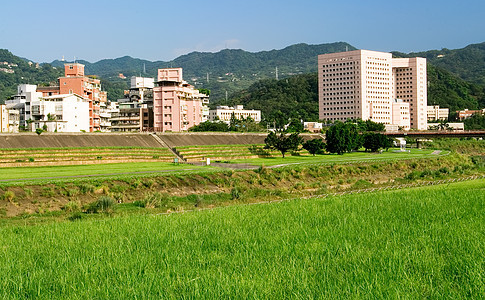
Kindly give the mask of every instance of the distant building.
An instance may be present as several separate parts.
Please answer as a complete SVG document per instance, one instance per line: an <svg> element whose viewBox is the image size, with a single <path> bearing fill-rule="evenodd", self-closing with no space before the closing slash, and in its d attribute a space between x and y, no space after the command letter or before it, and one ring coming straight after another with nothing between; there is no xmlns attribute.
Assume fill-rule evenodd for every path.
<svg viewBox="0 0 485 300"><path fill-rule="evenodd" d="M89 104L89 131L91 132L101 130L100 111L100 103L107 103L107 96L106 92L101 90L101 83L99 79L95 78L95 76L85 76L83 64L75 63L67 63L64 65L65 75L66 76L58 78L58 86L39 87L37 91L42 93L43 97L62 94L76 94L88 100Z"/></svg>
<svg viewBox="0 0 485 300"><path fill-rule="evenodd" d="M303 123L304 127L304 130L308 130L308 131L316 133L320 133L323 128L323 123L315 122L305 122Z"/></svg>
<svg viewBox="0 0 485 300"><path fill-rule="evenodd" d="M391 53L363 50L352 51L319 55L318 60L319 100L319 118L323 120L336 121L342 121L359 118L389 125L399 121L393 120L393 99L400 99L405 103L409 103L409 112L410 128L421 130L426 130L427 117L426 113L427 99L426 58L393 58Z"/></svg>
<svg viewBox="0 0 485 300"><path fill-rule="evenodd" d="M459 123L455 122L453 123L447 123L443 124L437 123L428 123L428 130L444 130L463 131L464 129L464 123Z"/></svg>
<svg viewBox="0 0 485 300"><path fill-rule="evenodd" d="M125 97L122 99L118 99L117 110L113 112L111 120L111 131L116 132L130 132L153 131L153 97L154 79L152 78L137 77L133 76L131 80L130 90L125 90Z"/></svg>
<svg viewBox="0 0 485 300"><path fill-rule="evenodd" d="M19 126L23 128L27 128L29 120L32 118L31 111L31 102L38 101L42 94L36 91L37 87L36 85L22 84L18 86L17 94L12 97L12 99L6 100L4 103L8 105L9 109L13 109L19 111Z"/></svg>
<svg viewBox="0 0 485 300"><path fill-rule="evenodd" d="M464 109L466 110L457 111L457 116L459 120L463 120L468 118L476 114L483 115L485 114L485 109L479 110L472 110Z"/></svg>
<svg viewBox="0 0 485 300"><path fill-rule="evenodd" d="M235 107L223 106L217 106L216 109L209 111L209 120L211 121L220 120L225 122L229 124L231 118L234 113L235 118L239 120L244 119L251 118L258 124L261 120L261 110L245 110L242 105L236 105Z"/></svg>
<svg viewBox="0 0 485 300"><path fill-rule="evenodd" d="M4 105L0 105L0 132L5 133L15 133L19 131L20 115L19 110L11 109L8 107L12 105L2 104Z"/></svg>
<svg viewBox="0 0 485 300"><path fill-rule="evenodd" d="M118 103L116 102L108 102L104 103L100 103L100 130L103 132L108 132L112 131L111 128L112 125L111 121L112 117L118 113L119 113Z"/></svg>
<svg viewBox="0 0 485 300"><path fill-rule="evenodd" d="M198 124L202 121L205 102L208 102L208 97L200 92L191 85L184 81L182 75L182 68L170 68L166 69L159 69L153 92L154 130L158 132L172 131L177 132L182 131L186 131L191 127Z"/></svg>
<svg viewBox="0 0 485 300"><path fill-rule="evenodd" d="M441 108L437 105L432 105L434 106L427 106L427 119L428 121L441 120L447 120L449 115L449 109L447 108Z"/></svg>
<svg viewBox="0 0 485 300"><path fill-rule="evenodd" d="M31 102L32 110L32 119L31 130L34 131L38 128L43 129L45 125L48 132L79 132L84 131L88 132L90 128L89 118L90 110L89 100L76 94L62 94L45 97L41 97L39 100Z"/></svg>

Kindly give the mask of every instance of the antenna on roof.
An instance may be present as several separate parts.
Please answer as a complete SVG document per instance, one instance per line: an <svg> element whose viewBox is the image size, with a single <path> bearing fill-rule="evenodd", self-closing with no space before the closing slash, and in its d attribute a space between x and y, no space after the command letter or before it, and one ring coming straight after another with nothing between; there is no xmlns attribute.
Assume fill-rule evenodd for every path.
<svg viewBox="0 0 485 300"><path fill-rule="evenodd" d="M346 44L346 52L348 52L348 46Z"/></svg>
<svg viewBox="0 0 485 300"><path fill-rule="evenodd" d="M143 67L143 73L146 74L146 67L144 62Z"/></svg>

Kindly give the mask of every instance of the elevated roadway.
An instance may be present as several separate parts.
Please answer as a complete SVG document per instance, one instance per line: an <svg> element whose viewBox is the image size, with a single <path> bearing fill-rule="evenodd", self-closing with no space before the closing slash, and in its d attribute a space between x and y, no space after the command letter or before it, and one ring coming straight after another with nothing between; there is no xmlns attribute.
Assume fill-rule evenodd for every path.
<svg viewBox="0 0 485 300"><path fill-rule="evenodd" d="M485 138L485 130L456 131L446 131L405 131L389 132L385 132L384 134L391 137L406 137L419 139L421 138L425 139L434 138L457 138L466 137L481 138Z"/></svg>

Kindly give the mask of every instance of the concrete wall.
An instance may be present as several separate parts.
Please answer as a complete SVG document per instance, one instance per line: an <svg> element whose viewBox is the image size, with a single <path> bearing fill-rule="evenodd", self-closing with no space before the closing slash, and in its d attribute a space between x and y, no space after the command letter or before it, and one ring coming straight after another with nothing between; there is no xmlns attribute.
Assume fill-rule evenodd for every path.
<svg viewBox="0 0 485 300"><path fill-rule="evenodd" d="M247 133L242 134L230 133L183 133L179 134L173 133L158 134L158 136L164 141L171 147L183 146L202 145L224 145L247 144L249 145L254 144L263 144L267 134Z"/></svg>
<svg viewBox="0 0 485 300"><path fill-rule="evenodd" d="M42 133L41 135L33 134L25 134L0 134L0 148L47 148L70 147L158 147L162 146L150 135L146 134L108 134L102 133L90 134L86 133L74 134L48 133Z"/></svg>
<svg viewBox="0 0 485 300"><path fill-rule="evenodd" d="M81 133L77 134L67 133L42 133L40 136L32 133L23 133L19 134L0 134L0 148L48 148L71 147L163 147L151 134L135 133ZM245 144L249 145L258 144L264 144L264 140L268 134L264 133L157 133L158 137L171 147L203 145L236 145ZM304 140L324 137L319 134L302 134Z"/></svg>

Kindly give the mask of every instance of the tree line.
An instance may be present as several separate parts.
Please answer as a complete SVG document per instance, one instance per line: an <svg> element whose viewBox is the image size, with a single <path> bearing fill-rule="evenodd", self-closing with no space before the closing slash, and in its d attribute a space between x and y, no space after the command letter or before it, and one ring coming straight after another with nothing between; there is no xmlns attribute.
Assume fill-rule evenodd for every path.
<svg viewBox="0 0 485 300"><path fill-rule="evenodd" d="M285 134L284 132L277 133L272 131L265 139L265 148L272 149L280 151L284 159L286 153L290 151L299 151L300 145L312 155L321 154L325 152L339 154L341 155L347 152L356 151L363 148L367 151L377 152L380 149L388 149L393 146L393 139L379 132L383 125L370 121L362 121L358 122L348 121L344 123L337 122L326 131L326 137L325 142L320 138L307 140L305 143L298 133Z"/></svg>

